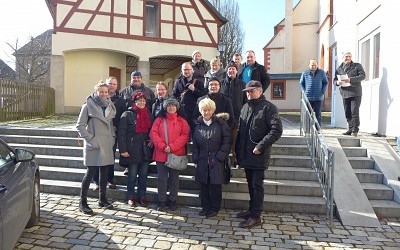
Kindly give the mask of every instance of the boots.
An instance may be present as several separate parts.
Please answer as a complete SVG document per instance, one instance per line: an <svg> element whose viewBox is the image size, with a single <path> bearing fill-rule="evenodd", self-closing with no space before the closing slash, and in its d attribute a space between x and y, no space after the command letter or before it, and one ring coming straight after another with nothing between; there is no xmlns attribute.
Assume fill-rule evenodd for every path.
<svg viewBox="0 0 400 250"><path fill-rule="evenodd" d="M98 205L101 207L103 207L108 209L112 209L113 207L113 205L107 201L107 200L105 196L101 196L98 202Z"/></svg>
<svg viewBox="0 0 400 250"><path fill-rule="evenodd" d="M79 204L79 208L82 213L87 214L93 214L93 210L88 206L87 202L87 198L81 198Z"/></svg>

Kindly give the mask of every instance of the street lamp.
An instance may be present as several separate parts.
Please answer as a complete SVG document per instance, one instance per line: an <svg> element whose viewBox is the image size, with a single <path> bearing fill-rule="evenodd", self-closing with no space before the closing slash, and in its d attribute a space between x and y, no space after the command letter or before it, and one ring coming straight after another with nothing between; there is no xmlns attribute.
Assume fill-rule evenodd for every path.
<svg viewBox="0 0 400 250"><path fill-rule="evenodd" d="M220 53L220 58L222 67L224 67L222 59L222 56L226 48L226 45L221 39L217 45L218 49L218 50Z"/></svg>

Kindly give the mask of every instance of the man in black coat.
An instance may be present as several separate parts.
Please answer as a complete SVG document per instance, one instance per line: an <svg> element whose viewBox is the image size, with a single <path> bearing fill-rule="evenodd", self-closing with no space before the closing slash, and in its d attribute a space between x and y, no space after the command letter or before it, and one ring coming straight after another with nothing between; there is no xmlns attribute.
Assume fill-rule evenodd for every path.
<svg viewBox="0 0 400 250"><path fill-rule="evenodd" d="M249 49L246 53L246 62L243 66L243 70L239 77L240 78L247 84L252 80L259 81L262 85L263 93L269 87L270 83L270 78L264 66L256 62L256 59L254 51L250 50Z"/></svg>
<svg viewBox="0 0 400 250"><path fill-rule="evenodd" d="M231 99L225 96L221 93L220 92L220 82L217 77L212 77L209 81L208 89L209 91L207 95L201 97L197 99L197 104L193 112L193 115L192 120L196 122L201 115L201 114L198 106L199 102L205 98L209 98L215 102L216 106L215 114L225 113L229 115L228 117L227 124L231 129L234 123L234 114Z"/></svg>
<svg viewBox="0 0 400 250"><path fill-rule="evenodd" d="M133 106L132 105L132 96L134 92L140 91L144 92L147 96L148 100L147 98L146 106L150 111L155 100L155 95L153 90L152 90L143 83L142 76L140 71L133 71L131 75L131 84L120 91L120 97L121 95L124 99L126 103L126 109Z"/></svg>
<svg viewBox="0 0 400 250"><path fill-rule="evenodd" d="M247 219L238 225L243 228L251 228L261 224L261 214L263 209L264 195L264 175L269 163L272 145L281 137L283 131L282 124L277 107L264 97L261 83L257 81L250 81L244 90L249 101L243 106L240 117L238 138L236 144L236 153L239 166L245 169L246 179L247 179L250 198L249 207L248 211L243 211L237 214L237 217Z"/></svg>
<svg viewBox="0 0 400 250"><path fill-rule="evenodd" d="M195 108L198 98L206 94L206 90L204 88L204 82L198 79L193 76L193 70L192 66L190 62L182 63L182 75L175 81L174 86L172 91L172 95L179 100L183 110L185 118L191 127L191 133L193 133L194 125L192 121L193 112Z"/></svg>
<svg viewBox="0 0 400 250"><path fill-rule="evenodd" d="M238 130L239 119L242 107L247 101L246 93L242 91L246 87L246 83L244 81L237 77L237 65L233 62L227 66L227 77L221 81L221 86L220 93L231 99L233 108L234 118L233 125L231 126L232 138L232 142L233 166L236 167L237 163L235 149L235 147Z"/></svg>
<svg viewBox="0 0 400 250"><path fill-rule="evenodd" d="M364 70L361 64L352 61L352 55L349 51L343 54L343 63L336 69L335 74L336 85L340 87L340 92L342 96L343 100L345 115L348 125L348 130L342 134L347 135L357 136L358 134L360 124L359 109L361 104L362 94L362 90L361 81L365 79L366 75Z"/></svg>

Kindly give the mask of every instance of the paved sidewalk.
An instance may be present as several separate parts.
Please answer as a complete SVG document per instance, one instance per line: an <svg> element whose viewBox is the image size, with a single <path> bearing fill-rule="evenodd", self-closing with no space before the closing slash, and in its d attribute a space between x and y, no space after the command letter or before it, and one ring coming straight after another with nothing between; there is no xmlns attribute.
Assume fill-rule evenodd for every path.
<svg viewBox="0 0 400 250"><path fill-rule="evenodd" d="M400 219L382 219L380 228L343 227L335 220L333 229L328 226L324 216L307 214L263 213L264 224L250 229L242 229L237 227L241 220L234 217L238 211L230 210L221 210L217 217L208 219L197 215L201 208L180 206L176 212L160 212L155 210L156 205L152 204L147 208L138 207L132 208L118 200L113 203L117 207L113 210L96 209L95 199L89 199L90 205L95 210L95 215L90 216L80 213L77 206L79 197L53 194L41 194L41 219L39 225L25 230L15 249L186 249L190 250L205 249L209 250L220 249L388 249L400 249Z"/></svg>

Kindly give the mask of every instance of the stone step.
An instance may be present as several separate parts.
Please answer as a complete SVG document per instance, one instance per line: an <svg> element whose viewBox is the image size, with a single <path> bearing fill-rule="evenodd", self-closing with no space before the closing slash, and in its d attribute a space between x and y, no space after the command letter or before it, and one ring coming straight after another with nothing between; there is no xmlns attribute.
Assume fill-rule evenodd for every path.
<svg viewBox="0 0 400 250"><path fill-rule="evenodd" d="M285 155L271 155L270 162L268 163L272 166L279 166L298 167L307 167L311 166L311 157L309 156L286 155Z"/></svg>
<svg viewBox="0 0 400 250"><path fill-rule="evenodd" d="M361 185L363 189L369 200L393 200L394 196L394 191L390 188L383 184L371 183L361 183Z"/></svg>
<svg viewBox="0 0 400 250"><path fill-rule="evenodd" d="M66 130L54 129L45 128L47 129L26 128L8 128L0 127L0 134L5 135L19 135L28 136L26 135L33 136L43 136L64 137L73 137L77 138L78 134L76 130L72 130L64 129Z"/></svg>
<svg viewBox="0 0 400 250"><path fill-rule="evenodd" d="M321 197L294 196L276 195L270 195L266 194L264 197L264 203L263 208L265 211L278 212L312 213L315 214L325 214L325 203ZM79 182L57 181L55 180L41 179L41 192L51 193L77 195L80 194L81 183ZM234 192L223 192L221 207L228 209L247 209L249 205L249 197L248 193ZM179 189L177 205L200 206L200 200L198 190L189 190ZM117 185L117 189L113 190L107 189L107 196L109 200L126 200L126 187L124 186ZM146 196L149 202L155 203L157 200L157 192L156 188L149 187ZM89 197L98 197L98 191L93 191L91 188L88 193ZM149 206L154 206L153 204Z"/></svg>
<svg viewBox="0 0 400 250"><path fill-rule="evenodd" d="M311 155L309 153L308 147L305 145L286 145L274 144L272 148L272 155L296 155L307 156Z"/></svg>
<svg viewBox="0 0 400 250"><path fill-rule="evenodd" d="M394 201L386 200L370 200L370 202L374 210L378 217L395 218L400 218L400 204Z"/></svg>
<svg viewBox="0 0 400 250"><path fill-rule="evenodd" d="M70 146L48 145L26 144L18 143L10 143L8 144L16 148L25 148L30 150L39 155L67 156L78 157L83 157L83 148L78 146Z"/></svg>
<svg viewBox="0 0 400 250"><path fill-rule="evenodd" d="M382 183L383 181L383 174L380 172L373 169L354 169L354 171L360 183Z"/></svg>
<svg viewBox="0 0 400 250"><path fill-rule="evenodd" d="M338 138L339 142L340 143L342 147L359 147L361 146L360 141L360 139L352 138Z"/></svg>
<svg viewBox="0 0 400 250"><path fill-rule="evenodd" d="M266 176L266 178L273 179L284 179L295 180L312 181L316 181L316 175L313 169L309 167L308 168L296 167L288 167L270 166L267 171Z"/></svg>
<svg viewBox="0 0 400 250"><path fill-rule="evenodd" d="M344 152L347 157L367 157L367 150L366 148L358 147L343 147Z"/></svg>
<svg viewBox="0 0 400 250"><path fill-rule="evenodd" d="M264 182L265 194L293 195L322 196L318 182L307 181L285 180L279 180L265 179ZM48 179L64 181L70 181L79 182L83 179L86 169L58 168L42 166L40 168L42 179ZM223 185L223 191L232 192L247 192L248 190L247 182L245 178L232 178L230 183L226 185ZM195 180L193 176L184 175L180 174L180 188L190 190L194 189L199 190L200 188L199 184ZM126 186L126 176L124 176L122 171L114 171L115 175L114 180L115 184ZM157 174L148 174L147 185L149 187L157 187Z"/></svg>
<svg viewBox="0 0 400 250"><path fill-rule="evenodd" d="M376 162L372 159L365 157L347 157L353 169L374 169L375 163Z"/></svg>
<svg viewBox="0 0 400 250"><path fill-rule="evenodd" d="M48 145L69 146L82 147L83 145L83 139L78 139L78 137L72 138L74 137L62 137L42 136L38 136L16 135L6 135L2 134L0 137L2 139L8 143L25 144L44 145Z"/></svg>

